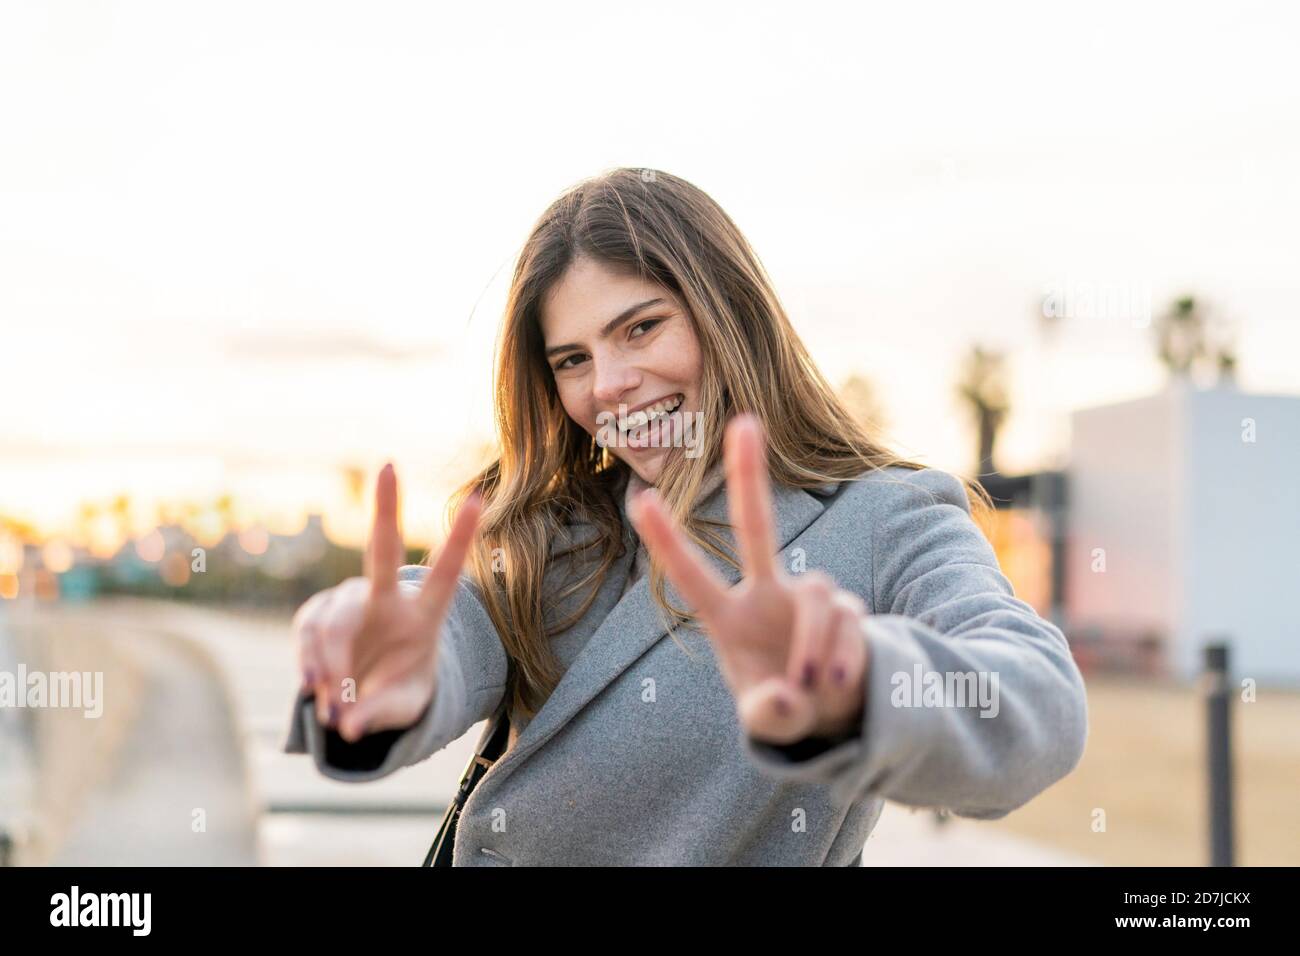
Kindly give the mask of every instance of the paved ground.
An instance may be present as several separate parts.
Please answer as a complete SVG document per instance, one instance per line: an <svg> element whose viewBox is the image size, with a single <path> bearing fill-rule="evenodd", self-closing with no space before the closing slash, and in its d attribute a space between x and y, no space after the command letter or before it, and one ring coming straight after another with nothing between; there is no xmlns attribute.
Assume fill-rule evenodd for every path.
<svg viewBox="0 0 1300 956"><path fill-rule="evenodd" d="M344 784L321 777L307 757L281 753L297 674L286 618L221 612L199 607L139 601L114 601L80 609L61 608L43 616L65 635L88 632L106 636L92 646L113 648L116 687L137 689L110 696L100 733L102 746L87 749L86 761L66 759L77 745L66 735L58 746L70 774L81 774L87 797L70 810L55 863L260 863L264 865L419 865L478 736L478 727L426 762L370 784ZM867 843L865 865L1085 865L1089 863L958 817L936 826L932 813L890 805ZM205 810L207 833L191 832L193 810ZM104 767L91 774L94 753Z"/></svg>
<svg viewBox="0 0 1300 956"><path fill-rule="evenodd" d="M879 822L868 839L864 856L864 866L1085 866L1098 865L1094 861L1055 850L1012 835L997 831L978 821L950 817L940 824L930 810L917 811L900 805L887 804Z"/></svg>
<svg viewBox="0 0 1300 956"><path fill-rule="evenodd" d="M425 762L373 783L347 784L321 777L308 757L283 753L297 668L285 620L148 601L115 600L84 607L48 607L36 615L21 609L7 617L26 638L22 647L58 645L65 649L57 668L105 671L105 715L96 722L43 710L42 753L51 765L36 785L44 838L26 854L26 862L123 864L129 862L291 865L417 865L421 861L479 735L476 727ZM193 809L205 809L209 840L190 832ZM10 774L10 793L19 794L18 774Z"/></svg>
<svg viewBox="0 0 1300 956"><path fill-rule="evenodd" d="M85 608L25 613L6 613L5 639L13 658L21 659L30 670L102 673L102 714L88 717L84 709L44 708L22 710L28 740L15 739L13 723L6 728L10 749L30 751L26 787L29 803L13 815L22 817L24 830L15 863L65 865L246 865L256 862L258 807L253 803L222 671L196 644L182 638L133 626L122 616Z"/></svg>

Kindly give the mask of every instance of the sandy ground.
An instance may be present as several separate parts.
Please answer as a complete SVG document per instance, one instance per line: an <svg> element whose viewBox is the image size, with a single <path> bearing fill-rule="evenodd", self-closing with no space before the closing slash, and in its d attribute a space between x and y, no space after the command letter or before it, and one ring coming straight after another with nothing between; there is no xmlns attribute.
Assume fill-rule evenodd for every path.
<svg viewBox="0 0 1300 956"><path fill-rule="evenodd" d="M1113 865L1203 866L1208 864L1207 781L1204 702L1197 687L1098 677L1087 679L1090 717L1089 740L1082 760L1076 771L991 828ZM1237 865L1300 866L1300 690L1259 686L1254 702L1235 701L1231 713L1235 780ZM1094 820L1103 821L1106 829L1095 829Z"/></svg>

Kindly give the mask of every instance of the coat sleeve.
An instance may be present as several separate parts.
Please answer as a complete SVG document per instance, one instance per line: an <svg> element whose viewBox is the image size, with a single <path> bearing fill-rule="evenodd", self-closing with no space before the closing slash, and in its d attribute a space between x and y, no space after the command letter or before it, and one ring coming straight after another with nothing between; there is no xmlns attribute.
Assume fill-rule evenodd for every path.
<svg viewBox="0 0 1300 956"><path fill-rule="evenodd" d="M862 720L853 735L837 741L806 741L784 748L744 738L745 751L766 772L782 778L830 784L837 801L877 796L907 805L941 807L968 818L1000 819L1070 772L1082 757L1088 731L1084 683L1061 630L1016 596L997 563L993 549L972 518L962 482L944 471L928 469L908 472L904 481L882 481L883 502L871 531L871 613L862 621L870 652Z"/></svg>
<svg viewBox="0 0 1300 956"><path fill-rule="evenodd" d="M362 782L377 779L425 759L465 733L474 724L489 717L499 705L506 686L507 656L475 585L463 575L444 624L445 629L439 649L437 691L421 717L409 729L374 732L351 744L316 720L314 698L300 691L294 701L284 753L310 753L321 774L345 782ZM399 569L399 588L418 589L429 568L410 564Z"/></svg>

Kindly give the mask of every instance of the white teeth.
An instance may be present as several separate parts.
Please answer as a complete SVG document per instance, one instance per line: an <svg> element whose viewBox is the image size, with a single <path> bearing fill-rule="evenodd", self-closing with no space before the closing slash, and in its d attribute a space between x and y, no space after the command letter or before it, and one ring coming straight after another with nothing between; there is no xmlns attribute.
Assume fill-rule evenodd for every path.
<svg viewBox="0 0 1300 956"><path fill-rule="evenodd" d="M684 398L680 394L668 399L663 400L648 408L639 410L628 415L621 423L623 431L633 430L640 427L655 419L676 409Z"/></svg>

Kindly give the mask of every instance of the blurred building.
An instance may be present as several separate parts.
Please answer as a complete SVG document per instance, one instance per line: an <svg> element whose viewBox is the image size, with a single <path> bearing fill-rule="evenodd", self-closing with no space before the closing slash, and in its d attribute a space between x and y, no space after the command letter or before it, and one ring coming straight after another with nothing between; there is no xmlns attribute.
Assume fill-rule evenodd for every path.
<svg viewBox="0 0 1300 956"><path fill-rule="evenodd" d="M1203 644L1222 638L1231 642L1234 674L1267 682L1300 683L1300 653L1294 601L1300 576L1300 397L1246 394L1230 386L1202 389L1177 381L1156 396L1074 412L1070 472L1065 597L1070 633L1083 647L1116 646L1154 655L1165 672L1187 679L1200 671Z"/></svg>

